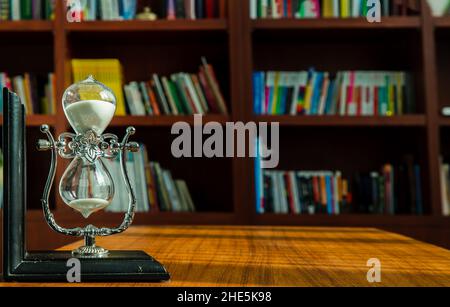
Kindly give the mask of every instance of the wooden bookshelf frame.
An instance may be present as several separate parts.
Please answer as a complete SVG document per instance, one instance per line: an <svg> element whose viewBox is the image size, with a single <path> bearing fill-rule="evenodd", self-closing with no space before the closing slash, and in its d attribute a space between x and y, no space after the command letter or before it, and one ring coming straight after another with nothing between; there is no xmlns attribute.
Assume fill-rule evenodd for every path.
<svg viewBox="0 0 450 307"><path fill-rule="evenodd" d="M56 94L59 101L64 90L71 82L70 61L71 57L70 34L75 33L113 33L118 36L136 32L150 32L193 33L217 32L226 33L228 47L229 93L231 113L227 116L217 115L207 115L202 122L217 121L221 123L228 121L277 121L286 129L353 127L421 129L425 134L425 142L420 145L426 153L424 174L426 190L424 202L430 208L427 216L376 216L352 215L330 216L257 215L254 206L254 179L253 161L249 159L233 159L231 164L232 180L230 184L233 202L229 212L169 213L138 213L136 219L136 224L230 224L364 226L383 227L390 230L409 228L408 234L450 247L450 240L429 236L429 230L450 232L450 218L442 217L441 210L439 156L441 152L440 127L450 127L450 119L440 117L437 90L437 75L435 30L450 28L450 17L433 18L425 2L421 0L423 13L416 17L394 17L384 18L381 24L371 24L362 19L281 20L250 20L248 0L228 0L228 17L224 20L174 21L160 20L153 22L134 21L118 22L105 22L99 21L68 24L65 19L63 1L56 1L56 20L49 21L0 22L0 34L10 32L31 35L36 32L53 32L53 60L56 79ZM421 44L421 58L415 59L423 62L423 73L420 79L424 89L423 114L388 117L337 117L253 116L252 108L253 31L263 31L280 32L285 30L294 31L337 30L354 31L364 30L389 32L399 30L420 32ZM140 129L152 129L156 127L168 127L179 119L192 123L193 119L184 116L139 117L135 116L116 117L111 124L115 127L136 126ZM60 102L55 115L33 115L27 117L27 125L32 129L43 123L50 123L58 135L69 128ZM69 224L78 221L67 207L59 200L55 210L60 218ZM91 221L106 224L115 222L115 213L102 213ZM65 165L59 165L56 182L61 178ZM32 210L32 219L39 220L39 210ZM156 40L148 44L159 44Z"/></svg>

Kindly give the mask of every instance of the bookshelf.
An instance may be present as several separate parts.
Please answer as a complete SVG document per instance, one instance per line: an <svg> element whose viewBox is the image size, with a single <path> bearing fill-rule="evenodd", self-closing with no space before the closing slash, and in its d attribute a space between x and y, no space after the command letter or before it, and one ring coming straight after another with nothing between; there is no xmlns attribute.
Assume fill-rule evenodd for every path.
<svg viewBox="0 0 450 307"><path fill-rule="evenodd" d="M450 65L448 61L450 28L450 18L432 18L423 0L421 16L383 18L382 24L371 24L362 19L287 20L250 20L247 0L228 0L228 19L200 20L101 22L66 23L62 1L57 1L56 19L52 21L0 22L0 37L12 39L9 46L0 49L1 57L24 59L18 63L2 62L0 69L19 72L27 70L56 72L56 91L58 100L71 81L70 60L74 58L119 58L123 65L125 81L146 79L150 72L166 74L178 71L195 71L203 54L214 65L230 111L230 115L206 115L202 122L251 121L280 122L280 168L304 169L323 168L342 169L349 172L362 168L377 169L385 159L395 158L407 151L413 152L421 163L425 216L393 216L350 214L335 216L304 216L267 214L257 215L255 209L253 159L175 159L170 156L170 127L175 121L183 120L193 124L193 118L178 116L144 117L132 116L116 117L109 130L122 136L125 126L134 125L138 129L135 138L148 146L151 158L158 161L188 182L199 212L193 213L138 213L135 224L225 224L355 226L377 227L399 232L450 248L450 219L441 215L439 154L450 154L447 135L450 131L450 120L439 116L439 111L449 98ZM254 116L252 110L252 70L298 70L310 67L332 71L346 69L411 70L416 77L417 114L389 117L336 117ZM46 234L51 233L40 219L40 196L48 170L48 154L35 152L31 144L28 149L30 173L39 175L30 180L29 209L33 224ZM27 118L29 144L41 137L37 126L49 122L57 135L68 129L62 108L58 103L56 116L31 116ZM67 226L86 222L65 206L54 191L56 218ZM123 214L101 212L88 219L90 223L109 225L119 222ZM60 162L56 182L62 175L65 166Z"/></svg>

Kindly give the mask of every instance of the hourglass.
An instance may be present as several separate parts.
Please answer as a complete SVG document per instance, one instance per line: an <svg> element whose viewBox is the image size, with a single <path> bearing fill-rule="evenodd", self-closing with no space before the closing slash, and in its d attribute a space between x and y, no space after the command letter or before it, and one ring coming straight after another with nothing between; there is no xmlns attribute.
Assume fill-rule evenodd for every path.
<svg viewBox="0 0 450 307"><path fill-rule="evenodd" d="M48 140L39 140L37 146L40 151L52 150L52 157L49 175L45 187L42 200L45 218L49 226L54 230L65 235L85 237L85 245L72 251L73 256L80 257L105 257L109 251L96 245L95 236L107 236L123 232L127 229L132 222L136 206L136 199L127 172L125 159L127 151L136 152L140 149L136 142L129 142L129 137L135 133L135 129L131 127L127 128L125 136L120 142L116 135L104 132L114 116L116 108L116 99L114 93L107 87L90 76L88 78L67 88L63 96L63 106L66 117L75 133L64 132L55 141L47 125L41 126L41 131L47 135ZM73 159L62 176L59 185L59 194L66 205L79 212L86 219L92 214L107 207L111 202L114 196L114 180L124 180L129 196L129 205L122 224L115 228L98 228L92 225L70 229L64 228L57 224L49 207L49 196L51 187L55 177L58 153L63 159ZM114 159L119 157L123 178L112 178L104 163L104 159Z"/></svg>

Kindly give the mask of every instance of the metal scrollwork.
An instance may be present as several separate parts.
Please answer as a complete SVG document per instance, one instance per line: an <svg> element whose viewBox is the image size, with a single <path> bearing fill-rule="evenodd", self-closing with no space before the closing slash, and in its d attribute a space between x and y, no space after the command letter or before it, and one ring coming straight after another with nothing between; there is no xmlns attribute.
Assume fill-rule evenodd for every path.
<svg viewBox="0 0 450 307"><path fill-rule="evenodd" d="M48 140L39 140L37 144L37 148L42 151L51 150L51 162L49 174L46 183L41 201L43 208L45 218L48 225L55 231L64 235L77 236L82 236L90 238L97 236L107 236L125 231L131 224L134 217L136 206L136 200L135 193L131 185L126 168L126 152L129 151L135 152L139 150L139 145L135 142L128 142L130 136L135 133L135 128L131 127L127 128L126 133L121 143L116 135L112 134L104 134L99 136L92 130L88 131L84 134L64 133L59 136L58 141L55 140L47 125L41 125L41 131L46 135ZM121 224L114 228L98 228L92 225L87 226L83 228L74 228L70 229L59 226L56 222L49 206L49 197L52 185L54 181L56 172L58 153L62 158L71 159L78 156L86 158L89 162L93 162L100 157L110 159L119 156L122 175L127 190L129 195L129 202L128 209Z"/></svg>

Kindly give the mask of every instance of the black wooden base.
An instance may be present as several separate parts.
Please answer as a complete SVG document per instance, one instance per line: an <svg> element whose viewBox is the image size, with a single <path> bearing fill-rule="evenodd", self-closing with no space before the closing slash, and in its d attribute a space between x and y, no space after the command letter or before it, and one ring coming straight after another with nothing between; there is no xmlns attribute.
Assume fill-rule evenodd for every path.
<svg viewBox="0 0 450 307"><path fill-rule="evenodd" d="M170 279L170 275L160 263L143 251L110 251L107 256L100 258L79 258L81 269L81 282L92 282L96 281L101 282L144 282L146 281L151 282L166 281ZM48 252L31 252L26 254L25 258L9 276L4 276L6 280L19 281L56 281L67 282L67 273L73 266L67 266L68 259L73 258L71 252L62 252L50 251Z"/></svg>

